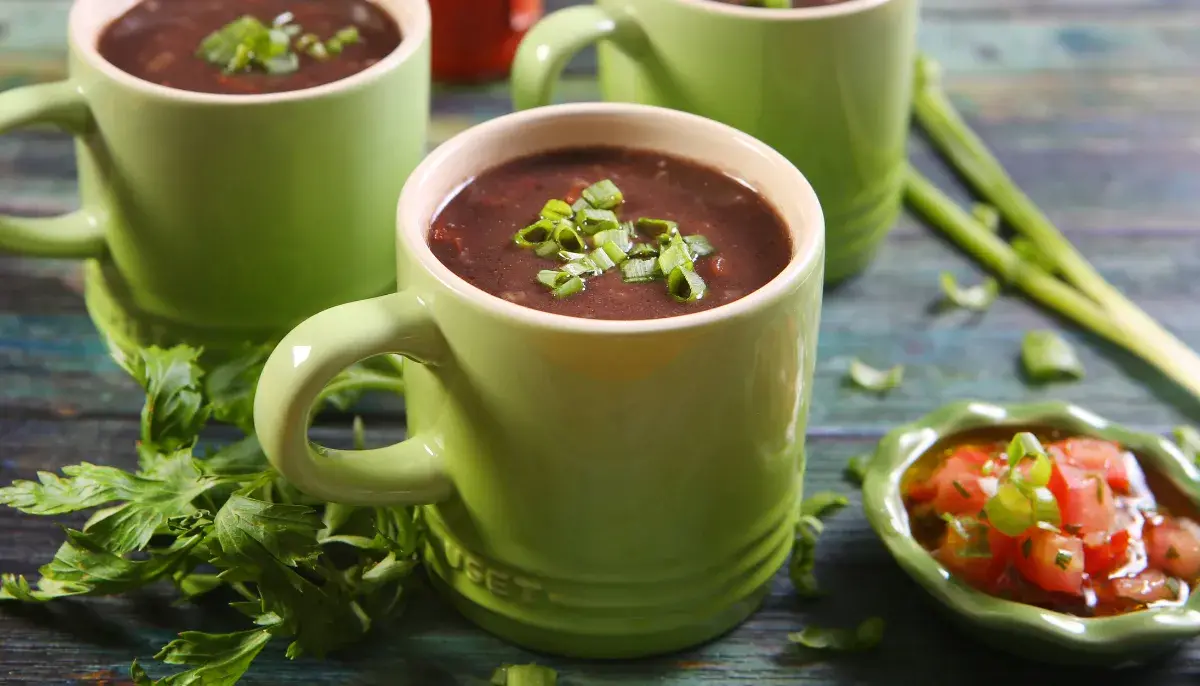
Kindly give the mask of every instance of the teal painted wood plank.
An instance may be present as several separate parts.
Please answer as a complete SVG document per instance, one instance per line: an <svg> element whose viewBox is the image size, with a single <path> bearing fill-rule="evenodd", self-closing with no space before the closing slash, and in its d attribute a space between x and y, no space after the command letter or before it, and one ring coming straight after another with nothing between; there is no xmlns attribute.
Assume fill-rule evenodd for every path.
<svg viewBox="0 0 1200 686"><path fill-rule="evenodd" d="M968 683L1003 684L1115 683L1109 673L1040 667L983 648L947 622L890 559L865 522L856 490L842 481L841 468L849 456L871 449L874 438L819 434L809 439L808 491L836 490L849 494L853 505L829 521L819 547L816 574L829 596L816 602L799 602L781 574L763 608L735 632L707 646L656 659L602 663L547 658L514 648L472 627L428 593L419 592L409 613L360 647L326 660L286 661L278 644L267 650L243 683L378 686L483 686L497 664L536 661L558 668L562 686L771 686L787 684L854 686L948 686ZM237 617L220 603L170 608L165 590L127 598L65 602L43 609L0 605L0 666L23 683L52 684L88 683L70 676L106 671L123 676L133 656L145 662L178 631L190 629L225 630L239 627ZM136 419L121 421L0 421L8 460L0 465L0 477L6 480L85 459L104 464L132 465ZM841 659L806 655L786 643L786 633L808 624L844 625L872 615L883 616L889 627L878 652ZM0 511L0 529L6 532L6 545L0 547L0 570L27 572L51 555L62 535L52 521ZM1148 683L1160 686L1191 684L1200 678L1200 641L1188 649L1145 668L1120 672L1121 683ZM378 442L400 439L401 431L368 424L369 437ZM319 440L348 441L347 427L318 430Z"/></svg>

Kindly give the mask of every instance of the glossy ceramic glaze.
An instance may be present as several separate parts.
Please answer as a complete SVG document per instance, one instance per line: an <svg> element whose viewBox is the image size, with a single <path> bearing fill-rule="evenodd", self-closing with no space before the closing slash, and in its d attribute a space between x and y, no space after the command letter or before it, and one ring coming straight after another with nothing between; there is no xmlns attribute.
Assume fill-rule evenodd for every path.
<svg viewBox="0 0 1200 686"><path fill-rule="evenodd" d="M594 6L571 7L547 16L527 35L519 49L512 72L513 102L519 110L548 104L560 70L574 54L588 44L597 43L601 89L606 100L653 104L700 114L752 134L789 158L810 180L824 208L827 227L826 281L838 281L863 269L898 216L905 161L918 0L854 0L826 7L778 10L737 7L704 0L598 0Z"/></svg>
<svg viewBox="0 0 1200 686"><path fill-rule="evenodd" d="M273 95L227 96L178 91L139 80L106 63L96 51L97 34L135 0L78 0L70 11L69 81L16 89L0 94L0 132L31 124L52 124L76 134L82 209L68 216L48 219L0 218L0 249L36 256L88 258L87 300L93 317L119 348L148 344L242 345L247 340L275 340L307 315L335 304L387 292L395 281L393 209L404 180L424 155L429 99L429 13L424 0L383 0L380 4L395 16L405 37L400 48L375 66L344 80L317 88Z"/></svg>
<svg viewBox="0 0 1200 686"><path fill-rule="evenodd" d="M971 429L999 426L1024 427L1036 426L1055 427L1069 434L1093 436L1114 441L1136 453L1144 465L1162 474L1182 493L1200 506L1200 472L1173 444L1159 436L1132 431L1070 404L1053 403L1001 406L980 402L963 402L949 405L911 424L894 429L881 442L869 466L863 490L863 506L870 523L904 570L949 611L950 615L994 647L1023 657L1058 663L1113 666L1129 666L1174 649L1185 640L1200 635L1200 594L1193 593L1184 606L1149 609L1112 617L1082 618L990 596L954 579L933 556L912 538L900 486L905 470L940 439Z"/></svg>
<svg viewBox="0 0 1200 686"><path fill-rule="evenodd" d="M821 212L812 190L793 165L758 141L720 124L676 111L634 105L586 104L543 108L501 117L469 130L436 149L413 174L400 200L398 228L399 293L333 308L308 320L287 335L268 361L256 394L255 417L258 435L269 458L297 487L323 499L360 504L427 504L429 567L436 582L468 617L500 636L540 650L586 657L617 658L668 652L720 635L750 614L791 549L804 465L803 449L820 313L823 234ZM438 261L424 242L432 218L444 199L484 168L545 150L605 143L613 134L628 146L691 159L741 176L773 203L789 227L795 254L784 272L758 291L728 305L679 317L638 321L589 320L524 308L471 287ZM309 407L325 382L353 361L380 352L399 352L421 363L406 367L409 440L364 454L313 447L306 438Z"/></svg>

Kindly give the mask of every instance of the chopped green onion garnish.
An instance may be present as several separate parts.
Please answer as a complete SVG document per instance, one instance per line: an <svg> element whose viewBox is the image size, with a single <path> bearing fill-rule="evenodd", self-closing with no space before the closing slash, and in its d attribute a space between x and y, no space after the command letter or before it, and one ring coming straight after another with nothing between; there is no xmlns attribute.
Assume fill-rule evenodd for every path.
<svg viewBox="0 0 1200 686"><path fill-rule="evenodd" d="M558 258L565 262L572 262L582 260L588 256L584 253L559 250L557 254Z"/></svg>
<svg viewBox="0 0 1200 686"><path fill-rule="evenodd" d="M342 42L336 38L331 38L325 42L326 48L330 54L337 55L341 53L343 48Z"/></svg>
<svg viewBox="0 0 1200 686"><path fill-rule="evenodd" d="M1179 558L1179 554L1177 550L1174 546L1168 546L1165 556L1167 560L1174 560Z"/></svg>
<svg viewBox="0 0 1200 686"><path fill-rule="evenodd" d="M656 246L644 243L640 243L633 246L628 252L628 256L632 258L649 257L657 257L659 251Z"/></svg>
<svg viewBox="0 0 1200 686"><path fill-rule="evenodd" d="M663 235L671 236L678 234L678 225L676 222L667 220L642 217L636 220L636 228L650 235L657 237Z"/></svg>
<svg viewBox="0 0 1200 686"><path fill-rule="evenodd" d="M998 486L996 494L987 501L984 510L991 525L1003 534L1010 536L1017 536L1023 533L1035 524L1036 520L1034 516L1033 506L1029 498L1014 485L1009 483L1003 483Z"/></svg>
<svg viewBox="0 0 1200 686"><path fill-rule="evenodd" d="M991 233L996 233L999 229L1001 216L999 212L994 206L984 203L974 203L971 208L971 216Z"/></svg>
<svg viewBox="0 0 1200 686"><path fill-rule="evenodd" d="M1054 561L1055 565L1064 571L1068 568L1073 558L1072 552L1059 549L1056 553Z"/></svg>
<svg viewBox="0 0 1200 686"><path fill-rule="evenodd" d="M611 242L606 242L598 250L603 251L614 264L615 265L621 264L628 259L626 253L621 250L618 246Z"/></svg>
<svg viewBox="0 0 1200 686"><path fill-rule="evenodd" d="M680 265L672 271L668 278L668 291L677 302L692 302L702 299L706 292L707 287L702 277L693 270Z"/></svg>
<svg viewBox="0 0 1200 686"><path fill-rule="evenodd" d="M624 253L629 251L633 246L632 238L621 228L600 231L592 236L593 245L600 247L607 243L612 243Z"/></svg>
<svg viewBox="0 0 1200 686"><path fill-rule="evenodd" d="M806 627L801 631L787 634L789 641L814 650L826 650L844 652L852 652L868 650L877 646L883 638L885 624L883 618L873 617L862 622L853 630L841 628L824 628L813 626Z"/></svg>
<svg viewBox="0 0 1200 686"><path fill-rule="evenodd" d="M660 269L663 274L671 274L677 268L682 268L690 271L694 270L694 264L685 247L678 243L673 243L661 251L658 257L658 261Z"/></svg>
<svg viewBox="0 0 1200 686"><path fill-rule="evenodd" d="M970 492L957 480L953 480L952 483L953 486L960 496L965 499L969 499L971 496Z"/></svg>
<svg viewBox="0 0 1200 686"><path fill-rule="evenodd" d="M297 55L289 52L289 53L268 59L263 62L263 68L270 74L277 75L291 73L297 71L299 67L299 59Z"/></svg>
<svg viewBox="0 0 1200 686"><path fill-rule="evenodd" d="M613 260L605 250L601 247L594 250L589 254L589 259L603 272L607 271L615 267L617 263ZM624 254L618 250L617 253L624 257ZM609 243L605 245L611 246L613 244Z"/></svg>
<svg viewBox="0 0 1200 686"><path fill-rule="evenodd" d="M293 13L289 11L285 11L276 17L272 22L272 26L277 27L282 27L291 23L295 18Z"/></svg>
<svg viewBox="0 0 1200 686"><path fill-rule="evenodd" d="M518 231L514 236L514 243L522 247L536 247L548 241L552 241L554 237L553 234L556 228L556 224L552 220L546 219L542 219Z"/></svg>
<svg viewBox="0 0 1200 686"><path fill-rule="evenodd" d="M611 210L586 207L575 211L575 220L580 229L589 235L608 230L619 229L620 225L617 216Z"/></svg>
<svg viewBox="0 0 1200 686"><path fill-rule="evenodd" d="M1167 589L1178 599L1181 589L1181 583L1178 578L1172 577L1168 577L1165 582Z"/></svg>
<svg viewBox="0 0 1200 686"><path fill-rule="evenodd" d="M582 279L578 276L574 276L558 287L552 293L555 298L565 298L583 291L585 287Z"/></svg>
<svg viewBox="0 0 1200 686"><path fill-rule="evenodd" d="M1185 455L1194 462L1200 465L1200 431L1191 426L1185 425L1181 425L1174 429L1174 436L1176 444Z"/></svg>
<svg viewBox="0 0 1200 686"><path fill-rule="evenodd" d="M854 358L850 363L848 375L852 383L866 390L882 393L889 391L899 386L903 380L904 369L903 365L897 365L886 371L876 369Z"/></svg>
<svg viewBox="0 0 1200 686"><path fill-rule="evenodd" d="M491 686L557 686L557 672L551 668L534 664L526 665L505 665L496 669L493 673L490 682Z"/></svg>
<svg viewBox="0 0 1200 686"><path fill-rule="evenodd" d="M981 284L964 288L959 285L954 275L949 272L942 272L940 276L940 284L947 301L961 308L976 312L982 312L988 309L996 299L999 293L999 282L990 277L986 277Z"/></svg>
<svg viewBox="0 0 1200 686"><path fill-rule="evenodd" d="M247 69L250 65L253 54L252 50L246 44L239 44L235 49L234 57L228 63L225 70L229 74Z"/></svg>
<svg viewBox="0 0 1200 686"><path fill-rule="evenodd" d="M698 259L698 258L710 255L716 252L714 248L707 238L701 235L692 235L682 238L693 259Z"/></svg>
<svg viewBox="0 0 1200 686"><path fill-rule="evenodd" d="M563 266L562 270L572 276L587 276L598 275L603 272L590 256L586 256L578 260L570 262Z"/></svg>
<svg viewBox="0 0 1200 686"><path fill-rule="evenodd" d="M574 213L569 204L562 200L556 199L550 199L544 206L540 212L541 219L553 220L568 219L572 217Z"/></svg>
<svg viewBox="0 0 1200 686"><path fill-rule="evenodd" d="M815 549L819 538L824 528L820 520L810 515L801 515L798 519L792 556L789 562L789 577L798 595L804 598L813 598L821 595L814 572L815 566Z"/></svg>
<svg viewBox="0 0 1200 686"><path fill-rule="evenodd" d="M564 251L573 252L586 252L588 249L587 241L571 223L566 221L559 221L554 231L553 238Z"/></svg>
<svg viewBox="0 0 1200 686"><path fill-rule="evenodd" d="M559 251L559 246L554 240L548 240L537 244L535 250L535 254L540 257L545 258L549 258L555 256Z"/></svg>
<svg viewBox="0 0 1200 686"><path fill-rule="evenodd" d="M540 270L537 275L537 281L551 289L555 289L562 285L571 278L571 275L565 272L556 270Z"/></svg>
<svg viewBox="0 0 1200 686"><path fill-rule="evenodd" d="M801 506L801 516L821 517L831 515L849 505L849 500L845 495L830 491L816 492L802 501Z"/></svg>
<svg viewBox="0 0 1200 686"><path fill-rule="evenodd" d="M843 477L853 483L860 486L865 482L867 466L872 456L868 455L854 456L849 459L843 471Z"/></svg>
<svg viewBox="0 0 1200 686"><path fill-rule="evenodd" d="M1061 513L1054 495L1048 488L1040 487L1033 490L1031 500L1036 523L1048 523L1056 526L1061 524Z"/></svg>
<svg viewBox="0 0 1200 686"><path fill-rule="evenodd" d="M348 45L360 42L361 38L358 28L354 26L349 26L341 29L336 32L334 38L339 41L344 45Z"/></svg>
<svg viewBox="0 0 1200 686"><path fill-rule="evenodd" d="M580 197L573 203L570 206L573 212L576 213L584 209L588 209L592 207L584 198Z"/></svg>
<svg viewBox="0 0 1200 686"><path fill-rule="evenodd" d="M1044 455L1045 451L1040 442L1035 435L1029 432L1018 432L1010 442L1006 450L1006 454L1007 460L1010 466L1015 466L1028 456L1040 455Z"/></svg>
<svg viewBox="0 0 1200 686"><path fill-rule="evenodd" d="M605 179L594 184L583 190L581 195L592 207L603 210L610 210L623 203L623 195L611 180Z"/></svg>
<svg viewBox="0 0 1200 686"><path fill-rule="evenodd" d="M661 276L658 266L657 260L650 258L640 258L636 259L630 259L624 262L620 266L623 280L628 283L637 283L652 282Z"/></svg>
<svg viewBox="0 0 1200 686"><path fill-rule="evenodd" d="M1022 344L1021 358L1026 372L1031 379L1038 382L1066 378L1078 379L1084 377L1084 368L1071 345L1056 333L1048 329L1026 332Z"/></svg>
<svg viewBox="0 0 1200 686"><path fill-rule="evenodd" d="M305 52L314 45L320 42L319 36L311 33L305 33L298 38L295 43L295 49L298 51Z"/></svg>
<svg viewBox="0 0 1200 686"><path fill-rule="evenodd" d="M979 521L970 517L957 517L947 512L942 514L941 518L952 528L965 543L962 549L955 552L956 556L964 558L988 558L992 557L988 528Z"/></svg>
<svg viewBox="0 0 1200 686"><path fill-rule="evenodd" d="M307 48L306 53L311 57L320 61L323 61L328 59L330 55L325 45L318 41Z"/></svg>

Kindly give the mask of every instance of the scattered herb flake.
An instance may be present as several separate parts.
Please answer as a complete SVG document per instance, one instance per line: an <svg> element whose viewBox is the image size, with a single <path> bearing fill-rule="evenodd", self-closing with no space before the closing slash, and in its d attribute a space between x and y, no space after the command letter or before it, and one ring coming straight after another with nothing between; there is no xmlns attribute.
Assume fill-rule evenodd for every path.
<svg viewBox="0 0 1200 686"><path fill-rule="evenodd" d="M951 483L960 496L965 499L969 499L971 496L970 492L957 480L955 480Z"/></svg>
<svg viewBox="0 0 1200 686"><path fill-rule="evenodd" d="M821 518L831 516L848 505L849 501L845 495L830 491L816 492L803 500L801 507L801 515Z"/></svg>
<svg viewBox="0 0 1200 686"><path fill-rule="evenodd" d="M1073 557L1071 552L1059 549L1056 553L1054 561L1054 564L1062 570L1066 570L1071 564Z"/></svg>
<svg viewBox="0 0 1200 686"><path fill-rule="evenodd" d="M1187 425L1182 425L1175 428L1173 432L1176 444L1184 454L1200 467L1200 432L1194 427Z"/></svg>
<svg viewBox="0 0 1200 686"><path fill-rule="evenodd" d="M1179 554L1177 550L1174 546L1169 546L1166 552L1166 558L1169 560L1179 559Z"/></svg>
<svg viewBox="0 0 1200 686"><path fill-rule="evenodd" d="M856 485L860 486L865 482L867 466L871 458L870 454L851 457L848 461L843 471L843 477L847 480Z"/></svg>
<svg viewBox="0 0 1200 686"><path fill-rule="evenodd" d="M526 665L505 665L498 668L494 671L490 681L491 686L557 686L557 672L551 668L535 664Z"/></svg>
<svg viewBox="0 0 1200 686"><path fill-rule="evenodd" d="M789 576L798 595L803 598L814 598L822 595L814 575L816 546L820 536L824 529L823 524L814 516L802 515L797 524L797 535L791 559L789 563Z"/></svg>
<svg viewBox="0 0 1200 686"><path fill-rule="evenodd" d="M855 358L849 363L848 378L853 384L865 390L880 393L885 393L899 386L903 380L904 369L903 365L897 365L885 371L874 368Z"/></svg>
<svg viewBox="0 0 1200 686"><path fill-rule="evenodd" d="M1084 368L1071 345L1055 332L1047 330L1035 330L1026 333L1023 340L1021 355L1025 371L1032 381L1041 382L1059 379L1081 379L1084 375Z"/></svg>
<svg viewBox="0 0 1200 686"><path fill-rule="evenodd" d="M986 277L981 284L969 287L961 287L952 272L943 272L940 276L940 284L946 301L958 307L975 312L982 312L987 310L995 301L1000 291L999 282L991 277Z"/></svg>
<svg viewBox="0 0 1200 686"><path fill-rule="evenodd" d="M826 628L810 626L798 632L788 634L788 641L814 650L825 650L841 652L858 652L872 649L882 641L885 626L884 619L877 617L872 617L859 624L855 629L835 628Z"/></svg>
<svg viewBox="0 0 1200 686"><path fill-rule="evenodd" d="M1027 558L1031 555L1032 549L1032 538L1025 538L1021 544L1021 552L1023 557Z"/></svg>

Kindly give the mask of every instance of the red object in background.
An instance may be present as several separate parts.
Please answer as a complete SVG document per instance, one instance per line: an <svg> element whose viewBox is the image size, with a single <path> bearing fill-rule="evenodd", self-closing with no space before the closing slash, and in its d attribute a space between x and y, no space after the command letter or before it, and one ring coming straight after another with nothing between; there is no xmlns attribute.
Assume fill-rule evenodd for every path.
<svg viewBox="0 0 1200 686"><path fill-rule="evenodd" d="M507 77L516 49L523 36L543 14L542 0L430 0L432 19L432 74L435 81L451 83L463 83L495 80Z"/></svg>

